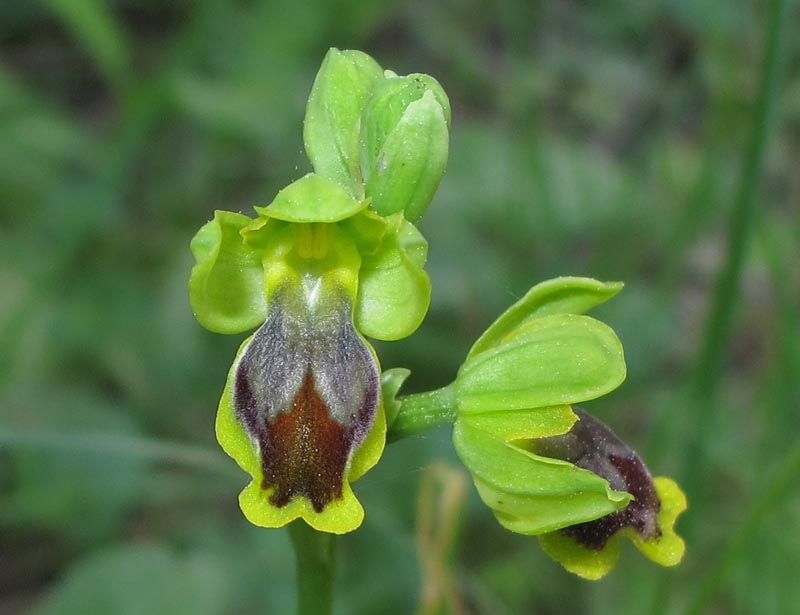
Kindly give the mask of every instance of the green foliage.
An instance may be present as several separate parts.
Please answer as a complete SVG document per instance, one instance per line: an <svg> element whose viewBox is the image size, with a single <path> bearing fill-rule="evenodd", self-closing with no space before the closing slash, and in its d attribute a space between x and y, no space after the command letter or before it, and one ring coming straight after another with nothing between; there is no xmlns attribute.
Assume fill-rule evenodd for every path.
<svg viewBox="0 0 800 615"><path fill-rule="evenodd" d="M102 551L74 567L58 588L34 613L38 615L99 615L113 612L122 615L165 615L188 612L209 615L219 613L224 604L224 589L219 562L200 556L182 556L155 544L143 544Z"/></svg>
<svg viewBox="0 0 800 615"><path fill-rule="evenodd" d="M787 35L755 193L757 214L749 224L738 288L728 300L734 313L713 401L700 403L685 390L694 381L711 289L725 255L732 198L740 182L765 43L768 3L596 3L580 8L564 3L395 3L268 0L245 3L102 3L111 53L77 33L91 31L41 3L0 2L0 533L2 608L15 613L48 606L73 577L111 548L116 552L155 542L179 587L193 557L210 557L227 590L205 577L198 592L217 613L289 613L294 606L292 558L288 537L250 527L235 507L242 476L216 448L210 411L239 342L200 330L186 305L187 244L200 222L221 209L243 212L310 170L298 145L306 97L321 55L332 45L361 48L397 71L426 70L440 77L457 112L446 176L419 228L432 246L426 267L435 287L427 320L409 340L377 345L384 367L409 366L409 392L447 384L477 336L536 280L576 274L626 281L626 292L595 313L616 330L625 347L629 377L612 397L589 403L588 410L610 422L657 470L685 480L697 468L684 466L688 439L711 404L711 424L696 437L706 450L703 490L676 527L695 526L684 564L664 572L625 552L615 571L593 586L564 573L539 549L500 528L476 495L467 501L453 564L466 605L474 612L505 614L540 612L604 615L677 612L788 613L797 602L798 541L785 527L800 511L795 423L800 394L800 291L794 265L798 260L798 41ZM419 469L444 456L456 464L447 428L399 442L357 486L369 518L340 547L339 612L414 612L419 585L412 528ZM139 604L171 603L172 591L157 580L137 585ZM42 476L52 472L58 504L45 516ZM109 564L102 587L124 586L129 571ZM125 86L118 89L101 66L122 66ZM93 580L73 591L92 597L103 588ZM106 501L106 507L81 504L87 491Z"/></svg>

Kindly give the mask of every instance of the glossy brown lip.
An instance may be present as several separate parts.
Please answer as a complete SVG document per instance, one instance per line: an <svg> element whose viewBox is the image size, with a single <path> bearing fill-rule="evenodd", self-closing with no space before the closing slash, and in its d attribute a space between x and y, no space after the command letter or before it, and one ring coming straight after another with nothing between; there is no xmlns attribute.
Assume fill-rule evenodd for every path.
<svg viewBox="0 0 800 615"><path fill-rule="evenodd" d="M259 450L263 475L262 489L271 491L269 502L276 507L283 507L296 497L307 497L316 512L322 512L327 504L341 498L347 467L353 453L362 442L374 422L379 400L379 378L377 365L368 347L355 330L351 321L351 302L343 291L333 288L327 302L319 304L307 301L301 288L284 287L273 296L268 317L242 354L236 370L234 389L235 415Z"/></svg>
<svg viewBox="0 0 800 615"><path fill-rule="evenodd" d="M647 540L660 536L657 520L661 505L650 473L640 456L602 422L577 408L573 408L579 419L568 433L535 441L533 448L537 454L564 460L591 471L607 480L613 489L630 493L635 498L625 508L595 520L567 527L561 531L570 536L589 549L601 550L614 534L627 527L631 527Z"/></svg>

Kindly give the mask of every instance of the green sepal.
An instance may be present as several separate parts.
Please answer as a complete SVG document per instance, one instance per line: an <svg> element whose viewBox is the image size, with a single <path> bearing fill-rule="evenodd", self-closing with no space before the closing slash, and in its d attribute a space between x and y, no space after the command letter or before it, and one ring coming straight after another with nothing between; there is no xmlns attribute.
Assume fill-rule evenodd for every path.
<svg viewBox="0 0 800 615"><path fill-rule="evenodd" d="M381 340L390 341L400 339L413 333L423 321L429 307L431 290L429 278L423 268L427 255L427 242L415 227L400 216L396 216L390 221L388 231L379 249L373 255L364 255L359 276L358 298L355 317L356 327L366 336Z"/></svg>
<svg viewBox="0 0 800 615"><path fill-rule="evenodd" d="M381 377L382 398L386 417L387 427L391 427L401 408L402 402L397 399L397 394L405 381L411 374L410 370L403 368L393 368L382 372Z"/></svg>
<svg viewBox="0 0 800 615"><path fill-rule="evenodd" d="M197 320L206 328L212 331L225 334L240 333L258 326L266 318L266 305L261 254L244 244L240 231L254 221L250 218L240 214L224 211L216 211L213 219L204 225L193 238L190 245L196 264L192 269L189 285L190 304Z"/></svg>
<svg viewBox="0 0 800 615"><path fill-rule="evenodd" d="M555 314L582 314L616 295L623 287L622 282L601 282L590 278L572 277L559 277L538 284L529 290L526 295L506 310L480 337L473 345L468 355L469 358L500 344L505 336L512 332L515 328L532 319Z"/></svg>
<svg viewBox="0 0 800 615"><path fill-rule="evenodd" d="M631 500L630 494L612 490L607 481L593 473L566 462L533 454L480 429L459 418L454 427L453 439L457 454L471 473L480 497L493 511L501 525L516 533L536 535L599 518L625 507Z"/></svg>
<svg viewBox="0 0 800 615"><path fill-rule="evenodd" d="M588 580L600 579L613 569L619 557L621 538L627 536L642 553L654 562L663 566L674 566L680 562L685 551L685 542L675 533L674 525L678 515L686 509L686 497L674 481L664 477L655 477L654 483L661 505L658 517L659 537L646 540L632 528L625 528L610 539L602 549L591 549L581 544L572 537L559 531L543 534L538 537L542 549L551 557L569 571Z"/></svg>
<svg viewBox="0 0 800 615"><path fill-rule="evenodd" d="M466 414L565 405L593 399L613 390L624 380L626 372L622 346L614 332L606 325L587 316L567 314L557 314L527 321L504 337L502 344L469 359L462 365L456 380L457 394L460 414Z"/></svg>
<svg viewBox="0 0 800 615"><path fill-rule="evenodd" d="M254 207L255 211L261 216L289 222L302 223L333 223L349 218L365 208L369 202L356 200L340 185L318 174L309 173L280 191L267 207Z"/></svg>
<svg viewBox="0 0 800 615"><path fill-rule="evenodd" d="M362 134L365 156L380 143L380 148L375 155L361 161L366 181L366 195L372 199L371 206L375 211L384 216L403 211L407 220L415 221L422 215L432 200L445 171L449 148L449 135L445 111L432 91L426 90L420 99L409 104L390 132L382 139ZM365 111L365 118L370 110L369 106Z"/></svg>
<svg viewBox="0 0 800 615"><path fill-rule="evenodd" d="M303 138L306 151L316 172L339 184L355 196L364 197L359 160L359 135L362 109L375 84L384 79L381 67L368 55L359 51L349 50L341 51L332 47L327 53L314 82L308 101L304 123Z"/></svg>
<svg viewBox="0 0 800 615"><path fill-rule="evenodd" d="M463 423L500 438L508 442L553 436L568 432L576 421L577 417L569 405L556 406L518 410L493 410L482 413L470 414L462 414L459 419Z"/></svg>

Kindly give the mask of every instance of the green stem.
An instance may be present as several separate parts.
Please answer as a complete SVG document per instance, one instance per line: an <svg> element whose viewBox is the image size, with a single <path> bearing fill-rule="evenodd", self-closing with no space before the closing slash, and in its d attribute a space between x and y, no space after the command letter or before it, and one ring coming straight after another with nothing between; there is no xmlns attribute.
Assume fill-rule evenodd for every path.
<svg viewBox="0 0 800 615"><path fill-rule="evenodd" d="M393 441L406 437L445 423L451 423L455 420L456 412L456 405L455 392L452 384L440 389L401 397L397 399L401 404L400 410L389 431L388 440Z"/></svg>
<svg viewBox="0 0 800 615"><path fill-rule="evenodd" d="M759 95L754 111L752 129L736 197L729 221L727 258L723 269L719 276L709 312L702 351L696 371L694 391L697 404L696 421L691 433L692 440L686 464L690 472L686 480L687 494L691 501L699 502L704 477L705 442L715 421L714 400L724 365L739 289L745 249L754 229L757 202L756 195L759 184L771 118L776 101L781 63L782 38L786 28L786 0L773 0L770 13L761 76Z"/></svg>
<svg viewBox="0 0 800 615"><path fill-rule="evenodd" d="M215 451L198 446L121 434L68 434L46 431L37 432L0 428L0 451L7 449L43 451L48 452L64 452L77 455L98 456L134 459L149 462L160 462L171 463L231 477L240 477L241 473L236 468L225 456Z"/></svg>
<svg viewBox="0 0 800 615"><path fill-rule="evenodd" d="M302 521L295 521L288 526L296 557L297 589L298 604L297 611L298 615L328 615L332 613L336 552L336 535L317 531Z"/></svg>
<svg viewBox="0 0 800 615"><path fill-rule="evenodd" d="M784 458L776 472L753 504L737 531L734 532L721 555L711 565L695 593L687 612L688 614L703 613L727 574L736 562L747 553L745 547L750 541L766 516L781 506L787 497L794 494L800 471L800 441L797 441Z"/></svg>

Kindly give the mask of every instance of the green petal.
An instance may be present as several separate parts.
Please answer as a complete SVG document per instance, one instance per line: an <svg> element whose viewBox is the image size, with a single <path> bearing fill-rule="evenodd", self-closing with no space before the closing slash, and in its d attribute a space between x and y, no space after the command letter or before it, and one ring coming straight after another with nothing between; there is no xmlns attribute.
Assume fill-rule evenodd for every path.
<svg viewBox="0 0 800 615"><path fill-rule="evenodd" d="M381 376L382 396L388 426L390 427L400 410L402 403L396 397L398 392L407 378L410 376L410 370L403 368L393 368L383 372Z"/></svg>
<svg viewBox="0 0 800 615"><path fill-rule="evenodd" d="M362 109L375 84L384 79L382 69L370 56L358 51L330 49L323 61L312 88L306 109L303 136L306 151L316 172L340 185L353 195L363 196L359 158L359 134Z"/></svg>
<svg viewBox="0 0 800 615"><path fill-rule="evenodd" d="M604 283L590 278L570 277L560 277L543 282L531 288L525 296L505 311L483 334L474 344L468 356L470 358L497 345L515 328L532 319L555 314L582 314L616 295L624 285L619 282Z"/></svg>
<svg viewBox="0 0 800 615"><path fill-rule="evenodd" d="M217 211L213 219L202 227L191 241L191 249L197 263L192 270L189 285L190 303L196 318L205 328L219 333L232 334L248 330L259 325L266 318L266 305L260 252L245 246L239 231L252 222L251 218L233 212Z"/></svg>
<svg viewBox="0 0 800 615"><path fill-rule="evenodd" d="M493 435L469 425L468 421L457 419L453 437L457 453L472 475L480 496L493 511L501 524L509 530L524 534L539 534L604 516L624 507L632 499L629 494L612 490L607 481L591 472L579 468L570 463L539 456L517 447Z"/></svg>
<svg viewBox="0 0 800 615"><path fill-rule="evenodd" d="M423 320L429 307L431 290L429 278L422 268L427 254L427 244L422 236L412 224L400 218L395 218L380 248L375 254L364 256L359 276L358 299L355 316L357 328L366 336L381 340L396 340L408 336L416 330Z"/></svg>
<svg viewBox="0 0 800 615"><path fill-rule="evenodd" d="M503 344L482 353L465 362L459 372L456 382L459 411L463 414L542 407L575 403L596 398L616 388L625 379L625 366L622 347L614 332L604 324L587 316L560 314L532 320L521 325L505 338Z"/></svg>
<svg viewBox="0 0 800 615"><path fill-rule="evenodd" d="M445 171L449 148L449 135L444 111L433 93L428 90L420 99L410 104L392 132L388 134L380 151L370 165L369 175L366 184L366 195L372 199L371 207L384 217L404 210L407 220L415 221L422 215L432 200Z"/></svg>
<svg viewBox="0 0 800 615"><path fill-rule="evenodd" d="M387 220L370 210L364 209L355 215L342 221L339 226L354 240L361 254L368 255L373 255L378 250L387 231Z"/></svg>
<svg viewBox="0 0 800 615"><path fill-rule="evenodd" d="M492 411L476 414L462 414L459 419L462 423L500 438L507 442L511 441L546 437L565 433L570 430L577 418L569 405L551 407L506 411Z"/></svg>
<svg viewBox="0 0 800 615"><path fill-rule="evenodd" d="M256 212L262 216L289 222L306 223L332 223L351 217L366 207L368 202L357 200L338 184L320 175L309 173L280 191L268 207L255 207Z"/></svg>

